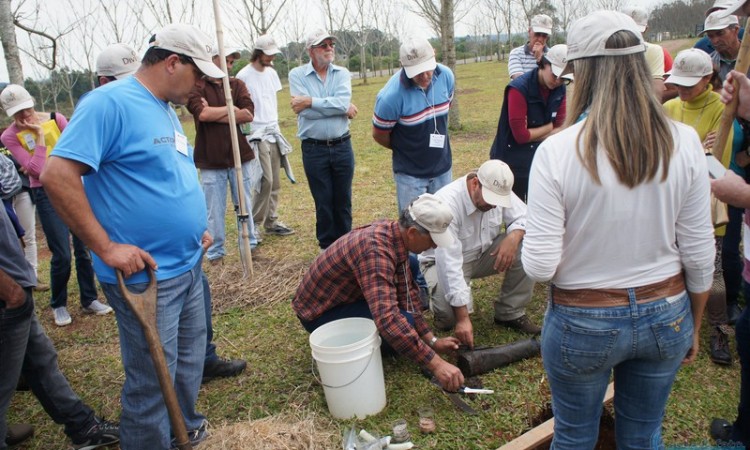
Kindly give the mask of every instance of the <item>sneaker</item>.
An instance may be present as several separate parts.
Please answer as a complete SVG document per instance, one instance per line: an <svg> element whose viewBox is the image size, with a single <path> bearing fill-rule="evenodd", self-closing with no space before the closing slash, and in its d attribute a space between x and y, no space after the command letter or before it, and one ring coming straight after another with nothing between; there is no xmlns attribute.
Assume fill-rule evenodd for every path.
<svg viewBox="0 0 750 450"><path fill-rule="evenodd" d="M5 439L5 443L8 447L12 447L18 445L32 437L34 433L34 427L28 424L9 424L7 427L7 431Z"/></svg>
<svg viewBox="0 0 750 450"><path fill-rule="evenodd" d="M717 327L712 335L710 339L710 357L713 362L719 365L729 366L732 365L732 357L730 352L728 336L721 329Z"/></svg>
<svg viewBox="0 0 750 450"><path fill-rule="evenodd" d="M718 418L714 418L711 422L710 427L710 436L716 441L728 441L730 438L732 430L732 426L727 420Z"/></svg>
<svg viewBox="0 0 750 450"><path fill-rule="evenodd" d="M54 321L57 326L64 326L69 325L72 321L71 317L68 312L66 307L59 307L53 309Z"/></svg>
<svg viewBox="0 0 750 450"><path fill-rule="evenodd" d="M206 362L204 366L203 373L202 383L206 383L216 378L232 377L238 375L243 372L247 364L245 360L231 360L220 358L216 358L216 359Z"/></svg>
<svg viewBox="0 0 750 450"><path fill-rule="evenodd" d="M102 303L95 299L89 306L81 308L85 314L105 315L110 313L113 311L111 307L107 305Z"/></svg>
<svg viewBox="0 0 750 450"><path fill-rule="evenodd" d="M51 287L47 284L39 283L37 285L33 287L33 290L36 292L45 292L49 290L50 288Z"/></svg>
<svg viewBox="0 0 750 450"><path fill-rule="evenodd" d="M285 236L290 235L295 233L295 231L287 226L280 222L276 222L274 226L270 228L265 228L265 232L272 235Z"/></svg>
<svg viewBox="0 0 750 450"><path fill-rule="evenodd" d="M202 442L207 439L210 435L207 430L208 422L204 420L200 427L196 430L187 430L188 438L192 447L195 447ZM171 442L171 450L179 450L178 443L176 442L176 438L173 438Z"/></svg>
<svg viewBox="0 0 750 450"><path fill-rule="evenodd" d="M537 335L541 333L541 327L536 325L529 319L527 315L524 315L516 319L507 321L503 321L496 319L494 320L496 324L502 326L516 330L524 333L533 335Z"/></svg>
<svg viewBox="0 0 750 450"><path fill-rule="evenodd" d="M96 418L94 424L84 433L72 438L74 450L92 450L97 448L114 444L119 442L119 424L102 419Z"/></svg>

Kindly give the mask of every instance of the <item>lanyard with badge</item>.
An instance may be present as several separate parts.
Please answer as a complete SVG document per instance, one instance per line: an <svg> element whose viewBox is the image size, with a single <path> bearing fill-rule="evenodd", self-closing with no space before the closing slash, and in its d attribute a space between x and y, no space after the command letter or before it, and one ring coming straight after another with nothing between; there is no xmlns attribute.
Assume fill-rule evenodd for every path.
<svg viewBox="0 0 750 450"><path fill-rule="evenodd" d="M188 156L188 141L186 135L180 132L174 122L174 120L168 109L164 106L164 102L159 100L143 82L136 76L134 76L135 80L144 88L159 105L168 117L173 128L174 132L174 143L177 151L185 156Z"/></svg>
<svg viewBox="0 0 750 450"><path fill-rule="evenodd" d="M432 90L432 103L431 105L428 99L425 90L420 88L420 89L424 96L428 106L431 108L433 118L434 126L434 132L430 134L429 148L438 148L442 149L445 145L445 138L446 136L439 133L438 128L435 111L434 88Z"/></svg>

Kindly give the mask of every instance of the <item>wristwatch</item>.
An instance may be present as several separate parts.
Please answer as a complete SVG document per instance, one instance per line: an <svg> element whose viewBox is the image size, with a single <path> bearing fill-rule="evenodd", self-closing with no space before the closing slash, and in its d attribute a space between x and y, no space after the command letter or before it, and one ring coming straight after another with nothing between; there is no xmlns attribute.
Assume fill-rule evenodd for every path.
<svg viewBox="0 0 750 450"><path fill-rule="evenodd" d="M428 345L433 348L438 339L436 336L433 336L429 342Z"/></svg>

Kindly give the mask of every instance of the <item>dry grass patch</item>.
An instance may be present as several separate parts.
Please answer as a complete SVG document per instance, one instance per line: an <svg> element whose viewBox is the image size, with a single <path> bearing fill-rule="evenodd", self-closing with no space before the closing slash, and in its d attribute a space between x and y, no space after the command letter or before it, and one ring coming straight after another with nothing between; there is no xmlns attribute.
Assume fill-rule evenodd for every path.
<svg viewBox="0 0 750 450"><path fill-rule="evenodd" d="M283 414L250 421L231 424L211 430L211 437L201 444L201 448L207 450L309 450L334 448L335 442L340 439L337 433L330 432L336 425L326 417L307 413L306 417Z"/></svg>

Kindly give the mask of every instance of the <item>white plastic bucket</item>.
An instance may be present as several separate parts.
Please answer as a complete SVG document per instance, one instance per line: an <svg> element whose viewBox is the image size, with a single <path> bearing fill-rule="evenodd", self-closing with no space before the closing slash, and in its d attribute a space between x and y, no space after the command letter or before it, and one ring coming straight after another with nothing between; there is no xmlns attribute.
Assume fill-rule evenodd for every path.
<svg viewBox="0 0 750 450"><path fill-rule="evenodd" d="M329 411L334 418L345 419L355 417L362 418L379 412L386 406L386 398L380 346L381 340L374 322L365 318L346 318L324 324L312 332L309 338L312 354L317 366Z"/></svg>

